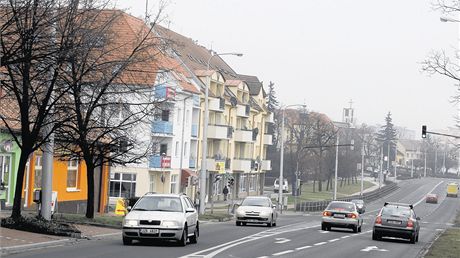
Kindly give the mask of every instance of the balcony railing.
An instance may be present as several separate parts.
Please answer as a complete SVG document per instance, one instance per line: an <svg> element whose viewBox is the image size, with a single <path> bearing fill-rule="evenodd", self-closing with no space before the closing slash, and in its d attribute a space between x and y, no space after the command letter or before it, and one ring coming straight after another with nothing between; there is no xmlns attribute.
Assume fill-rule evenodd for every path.
<svg viewBox="0 0 460 258"><path fill-rule="evenodd" d="M149 168L170 168L171 166L171 157L169 156L153 155L149 157Z"/></svg>
<svg viewBox="0 0 460 258"><path fill-rule="evenodd" d="M210 98L209 101L209 110L216 111L220 111L220 112L224 111L225 107L225 99L221 98Z"/></svg>
<svg viewBox="0 0 460 258"><path fill-rule="evenodd" d="M200 107L200 96L198 95L194 95L193 98L193 106L196 107Z"/></svg>
<svg viewBox="0 0 460 258"><path fill-rule="evenodd" d="M158 99L174 99L175 97L175 92L172 88L165 85L159 85L154 88L155 97Z"/></svg>
<svg viewBox="0 0 460 258"><path fill-rule="evenodd" d="M261 169L265 171L269 171L272 170L271 161L272 160L262 160Z"/></svg>
<svg viewBox="0 0 460 258"><path fill-rule="evenodd" d="M253 142L253 131L251 130L236 129L234 133L234 140L238 142L249 142L247 143Z"/></svg>
<svg viewBox="0 0 460 258"><path fill-rule="evenodd" d="M191 136L194 137L198 137L198 125L196 124L192 124L191 127Z"/></svg>
<svg viewBox="0 0 460 258"><path fill-rule="evenodd" d="M230 127L226 125L209 125L208 128L208 138L217 139L228 139L232 137L232 127Z"/></svg>
<svg viewBox="0 0 460 258"><path fill-rule="evenodd" d="M172 122L168 121L153 121L152 126L152 133L168 134L172 134L173 132L173 126Z"/></svg>
<svg viewBox="0 0 460 258"><path fill-rule="evenodd" d="M236 158L233 160L232 169L236 171L250 172L251 170L251 164L252 160L250 159L238 159Z"/></svg>
<svg viewBox="0 0 460 258"><path fill-rule="evenodd" d="M237 116L246 117L248 117L250 113L250 106L248 105L238 105L237 108Z"/></svg>
<svg viewBox="0 0 460 258"><path fill-rule="evenodd" d="M194 157L190 157L189 160L189 168L196 168L196 158Z"/></svg>
<svg viewBox="0 0 460 258"><path fill-rule="evenodd" d="M272 145L273 143L273 136L270 134L264 134L263 143L266 145Z"/></svg>

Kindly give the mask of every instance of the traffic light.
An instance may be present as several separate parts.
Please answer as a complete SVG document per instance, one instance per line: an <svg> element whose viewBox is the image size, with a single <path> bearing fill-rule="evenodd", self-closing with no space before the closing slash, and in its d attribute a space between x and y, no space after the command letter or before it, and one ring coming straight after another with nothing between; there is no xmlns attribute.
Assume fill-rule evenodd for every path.
<svg viewBox="0 0 460 258"><path fill-rule="evenodd" d="M426 125L422 125L422 138L426 138L427 130L427 129Z"/></svg>

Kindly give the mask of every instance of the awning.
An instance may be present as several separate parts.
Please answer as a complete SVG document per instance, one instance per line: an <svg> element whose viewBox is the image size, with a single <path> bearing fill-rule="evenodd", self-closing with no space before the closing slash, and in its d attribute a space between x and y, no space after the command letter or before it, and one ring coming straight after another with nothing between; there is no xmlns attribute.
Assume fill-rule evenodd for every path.
<svg viewBox="0 0 460 258"><path fill-rule="evenodd" d="M197 173L189 169L182 169L181 176L181 185L184 186L185 186L187 182L189 177L191 176L198 177Z"/></svg>

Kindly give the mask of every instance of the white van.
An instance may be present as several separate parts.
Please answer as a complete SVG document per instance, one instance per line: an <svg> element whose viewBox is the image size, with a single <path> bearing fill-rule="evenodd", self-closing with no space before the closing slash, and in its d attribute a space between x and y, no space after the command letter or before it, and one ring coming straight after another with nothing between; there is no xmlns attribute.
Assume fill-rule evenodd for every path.
<svg viewBox="0 0 460 258"><path fill-rule="evenodd" d="M284 184L283 182L282 189L283 193L287 193L288 191L288 183L287 179L284 179ZM274 183L274 192L276 193L278 192L280 187L279 184L279 179L276 179Z"/></svg>

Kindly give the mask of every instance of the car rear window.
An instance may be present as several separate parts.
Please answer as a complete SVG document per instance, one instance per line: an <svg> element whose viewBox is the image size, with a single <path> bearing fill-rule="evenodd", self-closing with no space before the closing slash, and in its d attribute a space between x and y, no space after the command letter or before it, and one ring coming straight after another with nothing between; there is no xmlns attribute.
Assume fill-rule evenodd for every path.
<svg viewBox="0 0 460 258"><path fill-rule="evenodd" d="M333 210L344 211L348 211L350 212L355 211L355 205L352 203L345 203L333 202L328 205L327 210Z"/></svg>
<svg viewBox="0 0 460 258"><path fill-rule="evenodd" d="M386 206L382 208L381 215L384 216L403 217L410 217L411 211L409 207L399 206Z"/></svg>

